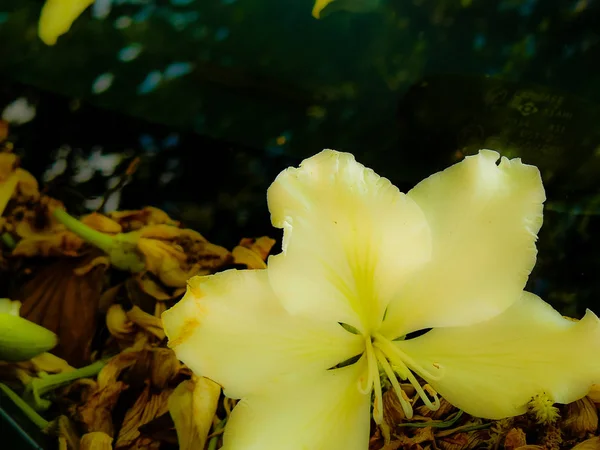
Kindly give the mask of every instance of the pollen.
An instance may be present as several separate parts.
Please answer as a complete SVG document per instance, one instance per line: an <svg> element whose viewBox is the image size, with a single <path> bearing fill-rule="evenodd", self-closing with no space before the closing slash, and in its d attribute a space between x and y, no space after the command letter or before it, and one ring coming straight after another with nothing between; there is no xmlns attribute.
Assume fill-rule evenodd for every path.
<svg viewBox="0 0 600 450"><path fill-rule="evenodd" d="M546 392L536 395L531 399L528 406L531 414L535 416L536 420L539 424L546 425L552 424L559 418L560 414L558 408L554 406L554 401Z"/></svg>

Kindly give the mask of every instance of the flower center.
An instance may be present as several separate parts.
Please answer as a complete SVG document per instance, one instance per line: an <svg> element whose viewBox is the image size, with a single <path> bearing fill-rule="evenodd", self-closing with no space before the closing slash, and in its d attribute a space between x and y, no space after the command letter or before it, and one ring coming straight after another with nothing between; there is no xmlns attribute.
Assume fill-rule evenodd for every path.
<svg viewBox="0 0 600 450"><path fill-rule="evenodd" d="M437 393L428 385L422 387L412 372L411 368L430 380L437 380L441 376L432 374L426 370L407 355L381 334L376 333L371 336L365 336L365 355L368 365L368 375L365 382L359 384L360 391L366 394L374 390L375 396L373 412L373 418L377 424L382 424L383 417L382 389L380 375L380 367L390 382L398 398L407 420L413 417L413 411L411 402L406 393L402 390L398 378L409 381L425 405L430 409L436 411L440 405Z"/></svg>

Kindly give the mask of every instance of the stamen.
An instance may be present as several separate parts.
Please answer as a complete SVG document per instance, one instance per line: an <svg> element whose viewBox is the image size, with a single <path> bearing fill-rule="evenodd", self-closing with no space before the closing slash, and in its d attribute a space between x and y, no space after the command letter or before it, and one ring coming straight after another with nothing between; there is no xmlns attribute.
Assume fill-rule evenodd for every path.
<svg viewBox="0 0 600 450"><path fill-rule="evenodd" d="M404 391L402 389L392 368L385 357L385 356L381 350L375 347L375 354L378 361L381 365L391 383L394 390L397 396L403 411L407 419L411 419L413 416L413 410Z"/></svg>
<svg viewBox="0 0 600 450"><path fill-rule="evenodd" d="M409 371L408 375L408 379L413 386L414 387L424 403L430 410L434 411L438 410L440 406L440 402L436 392L434 398L434 403L431 402L418 381L410 371Z"/></svg>
<svg viewBox="0 0 600 450"><path fill-rule="evenodd" d="M440 380L444 374L435 375L430 372L417 363L409 356L394 345L381 334L377 333L374 336L376 342L379 347L389 358L390 353L395 355L399 359L406 362L409 366L423 377L435 381ZM442 372L441 368L439 372Z"/></svg>
<svg viewBox="0 0 600 450"><path fill-rule="evenodd" d="M373 386L374 380L374 376L373 363L375 366L375 372L378 372L377 368L377 364L370 355L369 346L372 350L372 345L369 337L365 337L365 344L366 350L364 354L367 360L367 376L366 383L363 385L359 380L359 390L362 394L366 394L370 393Z"/></svg>
<svg viewBox="0 0 600 450"><path fill-rule="evenodd" d="M382 391L381 382L379 374L378 363L370 337L366 337L365 341L366 345L366 352L368 364L368 382L372 383L375 395L373 407L373 418L375 423L379 424L383 423L383 410ZM365 393L370 392L370 383L368 389Z"/></svg>
<svg viewBox="0 0 600 450"><path fill-rule="evenodd" d="M414 364L414 360L398 349L385 338L378 333L375 337L375 346L386 356L389 361L397 367L399 372L406 377L413 386L419 396L427 407L434 411L440 408L440 402L436 392L429 386L430 392L433 392L434 402L431 401L410 369L404 361L407 360L413 369L415 369L426 376L431 375L418 364ZM433 377L434 381L438 377Z"/></svg>

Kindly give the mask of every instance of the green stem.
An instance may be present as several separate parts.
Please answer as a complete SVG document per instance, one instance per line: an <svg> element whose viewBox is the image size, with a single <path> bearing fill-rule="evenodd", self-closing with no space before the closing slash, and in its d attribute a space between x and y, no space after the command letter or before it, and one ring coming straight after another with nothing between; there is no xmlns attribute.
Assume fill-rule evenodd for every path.
<svg viewBox="0 0 600 450"><path fill-rule="evenodd" d="M53 390L54 390L63 385L81 378L85 378L92 377L98 374L102 368L106 365L107 360L99 360L87 366L72 371L55 374L47 375L44 376L35 380L38 394L42 396Z"/></svg>
<svg viewBox="0 0 600 450"><path fill-rule="evenodd" d="M54 217L64 225L69 230L87 242L97 247L107 253L110 253L114 245L114 238L96 230L84 224L70 215L62 209L56 208L53 213Z"/></svg>
<svg viewBox="0 0 600 450"><path fill-rule="evenodd" d="M0 382L0 388L13 402L28 418L33 423L41 430L45 430L48 426L49 422L47 421L32 408L18 395L11 389L6 385Z"/></svg>
<svg viewBox="0 0 600 450"><path fill-rule="evenodd" d="M15 248L17 244L12 235L7 232L1 234L1 239L4 245L10 249L14 249Z"/></svg>
<svg viewBox="0 0 600 450"><path fill-rule="evenodd" d="M216 450L216 448L219 438L220 435L216 435L211 438L208 444L207 449L208 450ZM227 418L225 418L219 422L215 427L214 433L221 431L224 428L227 421Z"/></svg>
<svg viewBox="0 0 600 450"><path fill-rule="evenodd" d="M87 366L69 372L47 375L35 378L25 386L25 391L24 398L37 410L44 410L50 408L51 402L43 398L44 395L62 386L78 379L92 377L98 374L102 368L106 365L107 360L99 360Z"/></svg>
<svg viewBox="0 0 600 450"><path fill-rule="evenodd" d="M436 428L447 428L453 425L462 415L464 411L460 410L450 419L445 421L431 421L419 423L402 423L397 425L397 427L402 427L423 428L429 427Z"/></svg>
<svg viewBox="0 0 600 450"><path fill-rule="evenodd" d="M63 210L59 209L54 209L53 216L70 230L85 241L95 246L105 252L108 256L112 265L121 270L128 270L135 273L142 271L145 267L145 263L141 256L136 252L136 246L139 239L139 233L134 232L117 234L114 237L95 230L76 219Z"/></svg>

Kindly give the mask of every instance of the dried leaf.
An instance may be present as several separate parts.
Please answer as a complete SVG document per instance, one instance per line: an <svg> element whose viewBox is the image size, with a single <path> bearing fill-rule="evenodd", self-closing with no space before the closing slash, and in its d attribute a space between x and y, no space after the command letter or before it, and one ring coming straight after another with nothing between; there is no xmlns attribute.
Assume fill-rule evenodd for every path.
<svg viewBox="0 0 600 450"><path fill-rule="evenodd" d="M180 450L194 450L204 448L216 411L221 390L219 385L206 378L193 376L192 380L184 381L178 385L169 398L168 404L170 413L176 428Z"/></svg>
<svg viewBox="0 0 600 450"><path fill-rule="evenodd" d="M92 432L86 434L82 436L80 444L80 450L112 450L112 444L113 438L107 434L102 432Z"/></svg>
<svg viewBox="0 0 600 450"><path fill-rule="evenodd" d="M505 440L504 446L506 450L513 450L520 447L527 445L526 439L526 435L524 431L520 428L512 428L507 434Z"/></svg>

